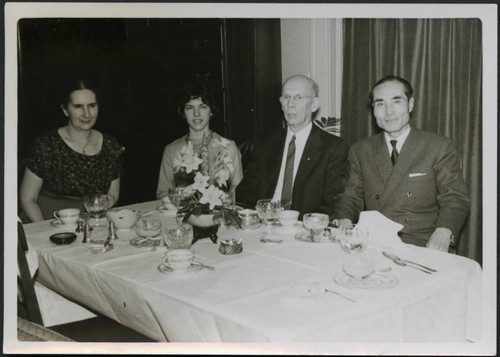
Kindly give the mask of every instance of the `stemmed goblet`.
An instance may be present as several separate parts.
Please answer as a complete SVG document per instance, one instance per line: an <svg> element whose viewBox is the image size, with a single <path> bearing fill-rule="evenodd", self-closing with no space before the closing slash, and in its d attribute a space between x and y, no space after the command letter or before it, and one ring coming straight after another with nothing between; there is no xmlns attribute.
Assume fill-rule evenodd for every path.
<svg viewBox="0 0 500 357"><path fill-rule="evenodd" d="M303 217L303 221L304 227L310 231L310 237L313 242L325 242L330 238L330 234L326 234L325 228L327 228L329 221L329 217L327 214L317 213L306 213Z"/></svg>
<svg viewBox="0 0 500 357"><path fill-rule="evenodd" d="M274 201L270 199L262 199L257 201L256 208L257 213L259 217L264 223L267 227L267 232L270 236L272 229L272 225L278 220L280 215L284 208L280 201Z"/></svg>
<svg viewBox="0 0 500 357"><path fill-rule="evenodd" d="M85 196L83 202L85 208L91 217L92 216L95 220L94 226L96 227L100 226L99 221L99 217L105 214L108 209L114 204L113 199L110 195L106 194L91 194Z"/></svg>
<svg viewBox="0 0 500 357"><path fill-rule="evenodd" d="M162 223L160 220L151 218L142 218L135 224L135 230L137 234L141 236L146 238L146 246L152 246L152 251L156 251L156 244L152 240L153 236L157 236L161 233L162 227Z"/></svg>

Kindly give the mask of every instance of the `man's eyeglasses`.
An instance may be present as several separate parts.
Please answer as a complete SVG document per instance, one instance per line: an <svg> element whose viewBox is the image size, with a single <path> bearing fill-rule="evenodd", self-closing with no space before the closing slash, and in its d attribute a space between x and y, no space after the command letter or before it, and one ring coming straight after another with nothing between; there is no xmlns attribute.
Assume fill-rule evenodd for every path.
<svg viewBox="0 0 500 357"><path fill-rule="evenodd" d="M315 96L310 96L296 95L292 97L288 95L282 95L279 99L280 103L283 105L287 105L290 101L290 99L293 99L293 102L302 104L306 98L311 98L309 99L316 98Z"/></svg>

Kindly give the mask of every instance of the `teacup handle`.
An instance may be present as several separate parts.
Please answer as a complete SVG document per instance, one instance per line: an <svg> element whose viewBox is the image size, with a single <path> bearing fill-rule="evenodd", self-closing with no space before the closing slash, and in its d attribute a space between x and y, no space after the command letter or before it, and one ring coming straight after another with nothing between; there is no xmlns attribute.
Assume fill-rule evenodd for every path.
<svg viewBox="0 0 500 357"><path fill-rule="evenodd" d="M60 217L58 215L58 211L54 211L53 214L53 215L56 219L60 219Z"/></svg>

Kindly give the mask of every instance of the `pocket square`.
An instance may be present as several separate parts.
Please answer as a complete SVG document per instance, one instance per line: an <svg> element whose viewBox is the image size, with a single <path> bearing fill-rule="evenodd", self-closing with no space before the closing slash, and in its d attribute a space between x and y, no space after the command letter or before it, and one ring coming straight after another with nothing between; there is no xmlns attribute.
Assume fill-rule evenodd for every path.
<svg viewBox="0 0 500 357"><path fill-rule="evenodd" d="M416 177L423 176L427 175L427 173L411 173L410 172L409 177Z"/></svg>

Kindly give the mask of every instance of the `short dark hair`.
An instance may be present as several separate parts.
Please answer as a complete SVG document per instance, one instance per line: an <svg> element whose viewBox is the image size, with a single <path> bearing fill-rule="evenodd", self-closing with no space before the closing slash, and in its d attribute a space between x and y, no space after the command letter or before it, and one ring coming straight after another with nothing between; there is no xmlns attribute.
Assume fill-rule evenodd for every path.
<svg viewBox="0 0 500 357"><path fill-rule="evenodd" d="M393 81L401 83L404 87L404 91L407 97L407 99L410 99L413 95L413 89L409 82L402 78L394 75L389 75L379 80L372 88L369 94L370 103L373 103L373 92L375 88L379 85L384 83Z"/></svg>
<svg viewBox="0 0 500 357"><path fill-rule="evenodd" d="M63 89L63 96L61 100L61 104L65 109L69 103L71 94L72 93L77 90L82 90L86 89L92 91L96 97L97 101L97 93L95 87L88 80L84 79L72 79L66 83Z"/></svg>
<svg viewBox="0 0 500 357"><path fill-rule="evenodd" d="M189 102L190 100L200 98L202 102L210 107L212 113L216 116L218 113L218 108L215 102L213 91L211 87L204 82L198 81L194 81L186 84L180 91L178 106L178 114L183 118L184 108L185 104Z"/></svg>

